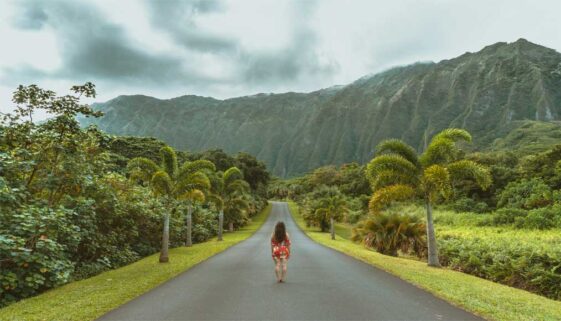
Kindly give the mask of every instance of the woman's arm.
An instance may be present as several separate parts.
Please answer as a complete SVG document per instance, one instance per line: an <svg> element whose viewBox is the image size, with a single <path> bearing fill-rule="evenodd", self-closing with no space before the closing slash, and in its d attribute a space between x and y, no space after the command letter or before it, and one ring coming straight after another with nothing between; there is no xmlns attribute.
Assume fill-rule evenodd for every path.
<svg viewBox="0 0 561 321"><path fill-rule="evenodd" d="M287 260L290 257L291 253L291 244L290 237L288 233L286 233L286 237L288 242L286 242L287 244L288 253Z"/></svg>
<svg viewBox="0 0 561 321"><path fill-rule="evenodd" d="M274 248L272 240L273 240L273 236L272 234L270 241L271 251L271 255L274 261Z"/></svg>

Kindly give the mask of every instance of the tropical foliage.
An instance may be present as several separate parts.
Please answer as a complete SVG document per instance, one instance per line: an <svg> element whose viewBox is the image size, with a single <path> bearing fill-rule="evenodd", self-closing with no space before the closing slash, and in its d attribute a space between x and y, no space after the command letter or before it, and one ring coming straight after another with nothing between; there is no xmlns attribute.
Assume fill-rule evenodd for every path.
<svg viewBox="0 0 561 321"><path fill-rule="evenodd" d="M202 198L211 186L207 173L215 167L212 163L193 154L175 152L160 141L148 138L110 136L94 128L81 128L75 118L101 116L87 105L80 102L81 97L96 97L93 83L72 87L72 94L61 96L33 85L19 87L14 94L15 111L2 115L0 127L0 307L71 281L89 277L104 271L128 264L158 251L162 244L163 214L176 210L169 218L169 246L176 247L186 243L187 235L186 222L190 206L192 211L192 241L202 242L216 235L218 228L216 213ZM244 155L238 162L246 164L245 170L253 172L257 186L266 186L268 175L261 172L264 167L250 155ZM263 207L263 199L250 188L248 199L251 215ZM47 113L52 117L41 123L33 121L37 112ZM175 166L176 158L181 160L182 166Z"/></svg>
<svg viewBox="0 0 561 321"><path fill-rule="evenodd" d="M169 241L169 227L170 215L175 215L179 208L182 203L187 206L187 238L186 245L190 247L192 240L191 235L192 209L193 203L197 202L202 203L205 199L205 194L211 189L210 181L204 171L214 171L215 167L213 163L205 160L201 160L190 162L186 162L179 168L175 151L170 147L166 146L160 150L161 156L161 162L160 166L148 159L143 157L133 158L128 164L128 169L131 179L146 185L150 186L153 195L158 198L165 206L162 240L162 247L160 257L160 262L164 263L169 261L168 253Z"/></svg>
<svg viewBox="0 0 561 321"><path fill-rule="evenodd" d="M222 231L224 223L228 224L230 231L233 231L235 226L240 226L246 223L250 213L250 195L248 194L250 187L248 183L243 178L243 173L236 167L230 167L224 172L218 172L212 176L212 191L211 200L219 211L219 232L218 237L220 241L222 237Z"/></svg>
<svg viewBox="0 0 561 321"><path fill-rule="evenodd" d="M448 169L449 184L434 197L434 219L438 248L442 249L438 256L441 264L454 269L558 299L558 281L561 276L559 265L559 239L561 222L561 145L553 146L548 150L532 154L520 153L516 150L466 153L457 148L469 146L460 141L452 144L440 143L444 152L451 147L456 156L448 162L439 162L439 167ZM349 224L354 227L353 239L387 255L415 255L423 260L427 258L426 233L422 231L426 226L426 206L421 189L402 174L415 167L415 155L422 169L426 159L405 145L403 156L392 154L387 146L385 152L375 155L398 160L381 162L388 169L396 169L396 179L405 184L388 184L388 175L379 175L373 180L366 166L346 165L340 167L330 166L319 168L303 176L285 180L274 179L269 186L269 196L275 198L288 198L299 203L303 219L308 227L315 227L324 232L329 231L329 222L314 214L320 206L320 200L328 197L329 192L340 193L345 196L349 212L339 219L347 224L335 225L349 234ZM475 164L479 173L459 170L453 165ZM360 181L353 173L344 169L358 167L362 176ZM438 171L430 169L427 173L434 179L438 178ZM347 185L345 176L358 184ZM413 167L402 159L413 159ZM374 181L373 194L368 181ZM389 145L396 149L395 142L390 141ZM409 227L411 232L400 232ZM484 191L480 185L489 185ZM368 189L361 188L365 181Z"/></svg>
<svg viewBox="0 0 561 321"><path fill-rule="evenodd" d="M350 211L348 206L346 197L341 193L337 187L330 187L323 185L307 195L306 199L304 201L303 216L308 226L317 226L324 232L330 230L333 238L333 224L332 220L337 222L343 220Z"/></svg>
<svg viewBox="0 0 561 321"><path fill-rule="evenodd" d="M433 137L425 151L420 155L410 146L399 140L394 139L384 141L376 147L376 157L367 165L366 174L374 191L369 204L370 212L374 215L379 214L382 209L393 202L411 199L418 197L422 198L426 206L427 212L426 220L428 253L428 265L433 266L440 266L432 213L432 206L442 198L448 198L452 193L454 184L470 178L484 189L491 185L492 179L488 169L471 160L462 159L461 151L456 144L461 141L471 142L471 135L465 130L452 128L444 130Z"/></svg>
<svg viewBox="0 0 561 321"><path fill-rule="evenodd" d="M356 242L362 242L368 247L374 248L380 253L393 256L397 256L399 251L406 254L413 254L422 257L426 255L426 229L425 225L418 217L393 213L381 213L359 223L353 231L352 240Z"/></svg>
<svg viewBox="0 0 561 321"><path fill-rule="evenodd" d="M340 220L343 215L347 214L348 210L346 200L342 195L335 193L319 200L318 207L315 211L315 215L323 220L329 220L330 226L331 239L335 239L334 223L335 219Z"/></svg>

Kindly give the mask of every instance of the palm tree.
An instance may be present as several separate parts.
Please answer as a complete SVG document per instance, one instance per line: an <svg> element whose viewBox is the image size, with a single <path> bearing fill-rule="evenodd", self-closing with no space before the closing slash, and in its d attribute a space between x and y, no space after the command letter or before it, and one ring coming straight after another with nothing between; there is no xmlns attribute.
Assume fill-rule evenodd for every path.
<svg viewBox="0 0 561 321"><path fill-rule="evenodd" d="M138 157L129 161L127 168L131 178L149 185L155 197L160 198L167 209L164 215L164 219L162 241L162 246L159 261L164 263L169 261L168 249L169 247L169 225L170 215L174 214L177 210L177 206L182 202L186 200L192 200L196 197L199 198L202 193L210 188L210 182L206 174L199 170L194 170L194 168L201 165L200 163L195 165L191 162L187 162L179 169L175 151L171 147L167 146L160 149L161 163L159 166L151 160L143 157Z"/></svg>
<svg viewBox="0 0 561 321"><path fill-rule="evenodd" d="M367 166L366 174L374 191L369 204L369 209L374 215L378 213L387 205L393 201L404 200L419 196L425 201L427 220L428 266L440 267L433 220L432 205L441 197L449 197L454 181L466 179L474 180L483 190L491 186L491 177L488 169L473 161L461 159L462 153L457 145L459 141L471 142L471 136L466 130L451 128L442 131L433 137L425 151L420 155L410 146L398 139L392 139L381 142L376 149L376 155Z"/></svg>
<svg viewBox="0 0 561 321"><path fill-rule="evenodd" d="M215 170L215 165L211 162L207 160L195 160L197 161L186 162L183 164L179 172L183 175L188 185L185 192L178 197L185 202L187 206L186 225L187 232L185 245L188 247L192 246L192 219L193 207L195 203L203 203L205 200L205 193L209 192L211 187L210 182L206 174L211 175ZM204 182L201 181L201 177Z"/></svg>
<svg viewBox="0 0 561 321"><path fill-rule="evenodd" d="M231 215L236 214L243 210L247 209L248 205L245 196L249 189L249 184L243 180L243 173L236 167L232 167L223 172L217 173L211 177L212 189L212 193L209 197L209 200L215 204L219 212L219 221L218 240L222 241L224 218L224 212ZM230 230L233 230L233 219L229 218L229 224Z"/></svg>
<svg viewBox="0 0 561 321"><path fill-rule="evenodd" d="M318 216L322 216L330 220L330 227L331 239L334 240L335 238L334 223L335 218L339 218L340 217L348 212L347 204L345 198L341 195L336 194L322 199L320 201L320 208L317 209L315 213Z"/></svg>

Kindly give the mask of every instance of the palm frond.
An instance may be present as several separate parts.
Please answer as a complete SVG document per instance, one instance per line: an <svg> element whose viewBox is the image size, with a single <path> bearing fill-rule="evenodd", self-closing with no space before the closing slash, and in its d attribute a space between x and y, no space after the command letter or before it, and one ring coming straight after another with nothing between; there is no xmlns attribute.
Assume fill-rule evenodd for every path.
<svg viewBox="0 0 561 321"><path fill-rule="evenodd" d="M162 159L162 163L161 166L169 176L173 178L177 173L178 169L178 165L176 153L173 148L169 147L170 146L165 146L160 149L160 154Z"/></svg>
<svg viewBox="0 0 561 321"><path fill-rule="evenodd" d="M184 177L180 180L177 181L176 186L176 194L182 194L186 192L191 190L198 189L206 192L211 189L211 184L209 179L204 173L200 172L196 172Z"/></svg>
<svg viewBox="0 0 561 321"><path fill-rule="evenodd" d="M422 164L426 167L435 164L444 164L455 160L459 154L461 152L456 145L457 142L462 141L471 142L471 135L466 130L454 128L449 128L443 130L434 136L426 150L422 155L420 159Z"/></svg>
<svg viewBox="0 0 561 321"><path fill-rule="evenodd" d="M200 190L196 189L192 189L182 194L178 197L181 200L187 200L193 202L203 203L205 200L205 194Z"/></svg>
<svg viewBox="0 0 561 321"><path fill-rule="evenodd" d="M380 172L371 183L372 190L375 190L391 185L397 184L418 185L418 180L417 176L411 176L404 173L400 171L390 170L385 170Z"/></svg>
<svg viewBox="0 0 561 321"><path fill-rule="evenodd" d="M402 173L403 175L414 176L418 175L419 169L415 165L401 155L393 154L387 154L385 155L381 155L376 157L369 162L366 168L366 174L369 181L373 183L378 175L383 172L387 171L391 171L397 173Z"/></svg>
<svg viewBox="0 0 561 321"><path fill-rule="evenodd" d="M184 163L179 170L178 175L178 176L182 176L191 174L200 171L205 171L214 172L216 169L215 164L207 160L195 160L195 161L188 162L190 161Z"/></svg>
<svg viewBox="0 0 561 321"><path fill-rule="evenodd" d="M469 160L461 160L450 164L446 166L450 174L452 180L473 179L485 191L492 183L492 177L488 168L473 161Z"/></svg>
<svg viewBox="0 0 561 321"><path fill-rule="evenodd" d="M423 177L423 185L426 192L432 201L436 195L440 194L445 197L445 198L449 196L452 190L450 176L450 174L447 168L439 165L432 165L424 170Z"/></svg>
<svg viewBox="0 0 561 321"><path fill-rule="evenodd" d="M215 193L222 193L224 187L223 172L215 172L207 175L210 181L211 185L211 190Z"/></svg>
<svg viewBox="0 0 561 321"><path fill-rule="evenodd" d="M158 170L153 176L151 180L151 184L154 194L158 196L171 195L173 188L173 184L171 179L167 172L162 170Z"/></svg>
<svg viewBox="0 0 561 321"><path fill-rule="evenodd" d="M378 213L384 207L395 201L400 201L410 199L415 196L415 190L412 186L403 184L397 184L389 186L377 190L374 192L369 202L369 210L374 214Z"/></svg>
<svg viewBox="0 0 561 321"><path fill-rule="evenodd" d="M443 138L433 139L429 145L426 150L421 156L421 163L426 167L435 164L443 164L449 162L455 158L458 154L459 150L456 146L453 140L447 138L441 137Z"/></svg>
<svg viewBox="0 0 561 321"><path fill-rule="evenodd" d="M472 141L472 137L469 132L463 129L455 128L448 128L443 130L434 136L432 140L437 139L443 138L451 140L454 142L463 141L470 142Z"/></svg>
<svg viewBox="0 0 561 321"><path fill-rule="evenodd" d="M397 139L389 139L383 141L377 145L376 150L376 157L385 154L396 154L401 156L409 161L417 167L420 168L420 163L415 149L401 140Z"/></svg>
<svg viewBox="0 0 561 321"><path fill-rule="evenodd" d="M326 217L324 218L329 218L330 214L330 213L329 209L325 208L318 208L320 209L316 209L315 214L317 216Z"/></svg>
<svg viewBox="0 0 561 321"><path fill-rule="evenodd" d="M230 183L225 186L225 192L229 194L241 193L245 193L249 191L250 187L248 183L246 181L239 179L240 180L236 180L229 182Z"/></svg>
<svg viewBox="0 0 561 321"><path fill-rule="evenodd" d="M224 184L227 185L234 181L243 179L243 175L240 169L236 167L231 167L224 172L223 176Z"/></svg>
<svg viewBox="0 0 561 321"><path fill-rule="evenodd" d="M150 181L155 172L159 171L159 167L151 160L143 157L138 157L130 160L127 165L127 170L131 175L132 178L136 179L140 179L144 181Z"/></svg>
<svg viewBox="0 0 561 321"><path fill-rule="evenodd" d="M228 204L230 208L235 208L239 210L247 209L250 206L248 201L242 198L235 198L230 200L229 204Z"/></svg>
<svg viewBox="0 0 561 321"><path fill-rule="evenodd" d="M222 197L216 194L208 194L206 198L208 202L209 202L215 205L218 210L220 210L224 208L224 201Z"/></svg>

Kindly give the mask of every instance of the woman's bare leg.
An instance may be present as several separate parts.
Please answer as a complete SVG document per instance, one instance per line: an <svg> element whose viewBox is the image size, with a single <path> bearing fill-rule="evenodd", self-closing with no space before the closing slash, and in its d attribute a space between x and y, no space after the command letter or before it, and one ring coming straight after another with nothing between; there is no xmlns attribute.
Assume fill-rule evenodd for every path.
<svg viewBox="0 0 561 321"><path fill-rule="evenodd" d="M284 281L286 277L287 271L287 261L289 261L285 258L281 258L280 260L281 264L281 281Z"/></svg>
<svg viewBox="0 0 561 321"><path fill-rule="evenodd" d="M281 259L279 259L275 258L275 272L277 281L280 282L282 277L281 272Z"/></svg>

